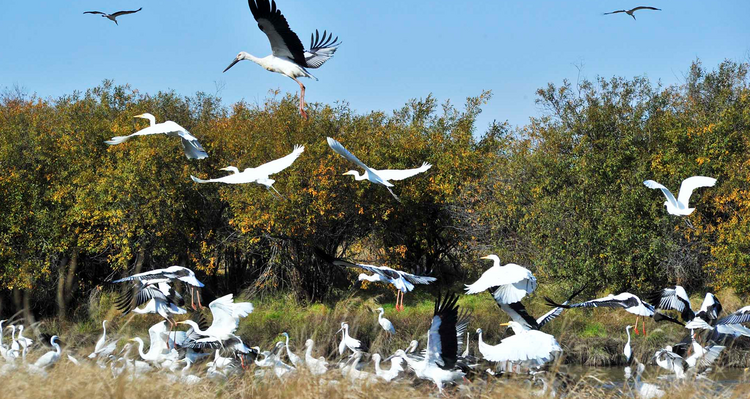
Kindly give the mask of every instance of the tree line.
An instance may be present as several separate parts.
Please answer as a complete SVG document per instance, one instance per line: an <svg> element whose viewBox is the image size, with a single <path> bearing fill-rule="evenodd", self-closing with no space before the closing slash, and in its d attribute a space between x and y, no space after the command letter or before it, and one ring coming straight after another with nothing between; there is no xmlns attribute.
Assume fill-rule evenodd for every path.
<svg viewBox="0 0 750 399"><path fill-rule="evenodd" d="M121 274L178 264L191 267L214 293L250 290L253 295L291 291L304 301L331 301L348 294L357 277L316 259L314 247L363 261L385 264L407 270L431 270L441 283L430 289L444 289L477 276L490 265L476 259L493 251L505 261L530 266L542 283L565 289L587 283L589 292L625 290L641 292L670 283L683 284L689 290L729 288L748 293L750 255L750 158L748 152L750 105L746 64L726 61L711 71L695 61L681 84L665 87L646 78L605 78L547 86L536 93L543 115L518 128L500 122L479 128L475 119L490 96L488 92L468 99L461 108L430 97L411 101L396 111L356 113L345 103L311 104L309 120L299 118L294 97L271 97L262 104L240 102L226 107L218 97L201 93L187 97L169 91L151 95L107 81L95 88L49 100L7 90L0 99L0 311L7 315L23 308L36 315L85 316L85 301L93 292L110 289L106 281ZM305 145L305 152L291 167L274 177L283 200L258 185L194 184L188 176L217 177L224 166L252 167L288 154L296 143ZM427 173L395 184L400 204L383 188L341 175L352 166L328 148L324 138L332 136L374 168L412 168L429 161L433 166ZM210 158L187 160L175 138L140 137L110 148L103 141L147 126L132 116L146 112L178 123L197 136ZM697 212L685 219L666 214L661 193L643 187L643 180L654 179L676 189L683 178L696 174L717 177L718 185L695 194Z"/></svg>

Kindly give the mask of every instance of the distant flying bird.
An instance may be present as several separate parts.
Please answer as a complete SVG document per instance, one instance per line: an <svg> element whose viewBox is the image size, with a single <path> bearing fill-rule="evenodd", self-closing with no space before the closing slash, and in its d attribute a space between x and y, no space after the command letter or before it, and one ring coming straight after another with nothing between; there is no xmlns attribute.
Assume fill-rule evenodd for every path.
<svg viewBox="0 0 750 399"><path fill-rule="evenodd" d="M694 190L703 187L711 187L715 185L717 179L703 176L694 176L684 180L681 184L680 191L676 200L674 196L666 187L653 180L647 180L643 182L646 187L653 189L660 189L667 199L664 204L669 214L681 216L690 215L695 209L689 207L689 200Z"/></svg>
<svg viewBox="0 0 750 399"><path fill-rule="evenodd" d="M238 167L230 166L220 169L234 172L232 174L218 178L205 180L191 175L191 179L197 183L214 183L236 184L255 183L263 185L268 189L273 189L277 194L281 195L273 186L274 180L269 178L270 175L278 173L289 167L304 151L304 146L296 145L292 153L254 168L247 168L240 173Z"/></svg>
<svg viewBox="0 0 750 399"><path fill-rule="evenodd" d="M358 276L358 280L362 281L366 280L372 282L378 281L388 283L394 286L397 290L397 296L396 309L399 311L403 310L403 295L413 290L416 284L428 285L437 279L434 277L417 275L405 272L401 270L396 270L386 266L377 266L364 264L354 263L341 259L335 258L316 246L315 251L316 255L325 261L334 265L339 266L360 269L374 274L369 275L362 273Z"/></svg>
<svg viewBox="0 0 750 399"><path fill-rule="evenodd" d="M117 136L104 142L109 145L116 145L124 142L135 136L161 134L173 137L180 137L185 154L188 159L203 159L209 157L197 139L184 128L173 121L167 121L157 124L153 115L149 113L143 113L134 117L148 119L150 122L150 126L130 135L124 136Z"/></svg>
<svg viewBox="0 0 750 399"><path fill-rule="evenodd" d="M256 57L243 51L239 53L235 59L224 71L225 72L241 60L250 60L269 71L282 74L292 79L299 84L301 90L299 108L300 113L303 117L308 118L304 108L305 86L296 78L305 77L317 80L306 68L314 69L319 67L332 57L340 44L337 37L333 39L333 34L328 34L325 30L321 37L317 30L311 37L311 44L309 49L305 50L299 38L290 28L285 18L277 8L274 0L248 0L249 7L260 30L266 34L271 45L272 55L261 58Z"/></svg>
<svg viewBox="0 0 750 399"><path fill-rule="evenodd" d="M377 170L369 167L361 161L344 147L339 142L332 138L328 137L327 140L328 144L332 150L351 162L364 169L364 174L360 175L358 171L352 170L348 171L343 175L353 175L356 181L360 181L366 179L373 183L384 185L393 196L393 197L400 201L398 197L393 193L390 187L394 187L388 180L402 180L426 171L431 168L431 164L424 162L420 168L400 170Z"/></svg>
<svg viewBox="0 0 750 399"><path fill-rule="evenodd" d="M101 16L106 18L114 22L118 25L116 18L123 15L131 14L136 13L142 10L142 7L137 10L131 11L120 11L110 14L98 11L88 11L83 13L86 14L100 14Z"/></svg>
<svg viewBox="0 0 750 399"><path fill-rule="evenodd" d="M636 19L634 13L635 11L640 10L656 10L658 11L662 9L646 6L640 6L629 10L619 10L611 12L604 13L603 15L606 15L620 13L625 13L631 16L634 20Z"/></svg>

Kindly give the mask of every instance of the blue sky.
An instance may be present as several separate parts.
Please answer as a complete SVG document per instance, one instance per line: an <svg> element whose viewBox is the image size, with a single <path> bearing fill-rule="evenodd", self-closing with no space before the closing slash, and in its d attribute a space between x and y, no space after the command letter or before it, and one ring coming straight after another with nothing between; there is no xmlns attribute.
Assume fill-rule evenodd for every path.
<svg viewBox="0 0 750 399"><path fill-rule="evenodd" d="M408 99L433 94L437 99L463 105L464 99L489 88L495 95L478 120L480 133L493 119L521 126L542 112L535 104L535 89L567 79L576 80L582 67L581 77L644 75L667 84L680 83L692 60L699 58L711 69L723 60L750 61L750 1L644 1L664 11L638 11L636 21L624 14L601 16L602 12L641 5L641 1L490 1L458 2L411 0L406 1L278 0L277 4L306 46L315 28L332 30L344 42L334 58L314 73L321 81L305 81L308 101L332 102L343 100L359 111L399 109ZM150 93L171 89L187 96L202 91L215 94L217 83L224 87L220 94L227 105L242 99L252 103L262 102L273 88L295 93L299 87L289 78L268 72L246 60L225 73L221 73L241 49L261 57L271 52L265 35L258 30L245 0L185 0L35 1L7 1L0 16L0 87L18 85L43 97L56 96L97 86L105 78ZM119 26L99 16L83 15L82 11L134 9L143 6L142 13L119 17Z"/></svg>

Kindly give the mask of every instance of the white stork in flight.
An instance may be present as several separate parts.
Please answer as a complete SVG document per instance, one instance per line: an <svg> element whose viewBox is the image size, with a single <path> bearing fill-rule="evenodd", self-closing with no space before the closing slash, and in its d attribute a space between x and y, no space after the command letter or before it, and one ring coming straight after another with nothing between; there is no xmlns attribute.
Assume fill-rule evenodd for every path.
<svg viewBox="0 0 750 399"><path fill-rule="evenodd" d="M301 90L299 108L300 113L303 117L308 118L304 108L305 86L296 78L305 77L317 80L306 68L317 69L333 56L339 46L338 37L333 38L333 34L326 31L321 36L317 30L313 36L311 33L311 43L309 49L305 50L298 36L290 28L286 19L277 8L274 0L248 0L249 7L260 30L266 34L271 45L272 55L261 58L256 57L244 51L240 52L235 59L224 71L225 72L241 60L248 60L252 61L269 71L282 74L292 79L299 84Z"/></svg>
<svg viewBox="0 0 750 399"><path fill-rule="evenodd" d="M602 15L607 15L619 13L625 13L629 15L635 20L634 12L640 10L651 10L660 11L661 9L653 7L647 6L639 6L628 10L624 10L624 9L611 12L605 13Z"/></svg>

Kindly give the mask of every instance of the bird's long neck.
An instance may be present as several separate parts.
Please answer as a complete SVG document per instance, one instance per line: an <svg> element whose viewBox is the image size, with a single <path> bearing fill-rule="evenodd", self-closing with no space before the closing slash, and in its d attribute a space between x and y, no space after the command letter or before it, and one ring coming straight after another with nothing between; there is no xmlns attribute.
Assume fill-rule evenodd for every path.
<svg viewBox="0 0 750 399"><path fill-rule="evenodd" d="M306 359L308 359L312 358L312 345L309 345L306 349L305 355Z"/></svg>
<svg viewBox="0 0 750 399"><path fill-rule="evenodd" d="M145 352L144 354L144 342L139 338L135 340L138 344L138 350L141 357L141 358L146 359L147 356Z"/></svg>
<svg viewBox="0 0 750 399"><path fill-rule="evenodd" d="M381 361L380 358L378 358L374 361L375 365L376 374L381 374L382 372L381 366L380 365Z"/></svg>
<svg viewBox="0 0 750 399"><path fill-rule="evenodd" d="M629 330L630 329L626 330L627 336L628 336L627 345L630 345L631 339L630 332L629 334Z"/></svg>
<svg viewBox="0 0 750 399"><path fill-rule="evenodd" d="M57 355L60 355L61 353L61 349L60 345L56 342L53 342L53 344L56 350Z"/></svg>
<svg viewBox="0 0 750 399"><path fill-rule="evenodd" d="M249 60L265 68L268 64L269 63L265 61L265 58L260 58L246 52L243 56L244 61L245 60Z"/></svg>
<svg viewBox="0 0 750 399"><path fill-rule="evenodd" d="M191 323L189 323L192 327L195 332L201 335L205 335L205 331L201 330L197 323L191 321L187 321Z"/></svg>

